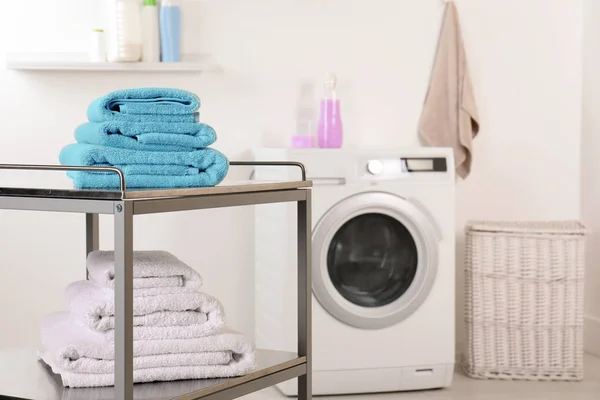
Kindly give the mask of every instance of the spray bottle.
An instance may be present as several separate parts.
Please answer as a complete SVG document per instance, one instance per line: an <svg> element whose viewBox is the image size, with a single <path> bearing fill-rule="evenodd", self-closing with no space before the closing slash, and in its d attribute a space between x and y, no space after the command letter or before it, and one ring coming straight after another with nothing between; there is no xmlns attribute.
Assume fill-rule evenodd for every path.
<svg viewBox="0 0 600 400"><path fill-rule="evenodd" d="M340 111L340 103L336 93L337 79L334 74L330 74L328 79L325 84L325 93L320 105L320 115L318 123L318 144L320 148L341 148L343 143L343 129Z"/></svg>

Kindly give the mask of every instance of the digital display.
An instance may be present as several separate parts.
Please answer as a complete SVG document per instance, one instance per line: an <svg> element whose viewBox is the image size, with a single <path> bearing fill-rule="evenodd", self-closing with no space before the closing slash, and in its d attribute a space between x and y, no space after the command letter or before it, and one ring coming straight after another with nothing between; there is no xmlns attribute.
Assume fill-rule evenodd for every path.
<svg viewBox="0 0 600 400"><path fill-rule="evenodd" d="M402 161L404 171L409 172L447 172L447 165L446 158L403 158Z"/></svg>
<svg viewBox="0 0 600 400"><path fill-rule="evenodd" d="M407 169L410 171L433 171L434 169L434 164L432 159L410 159L406 160Z"/></svg>

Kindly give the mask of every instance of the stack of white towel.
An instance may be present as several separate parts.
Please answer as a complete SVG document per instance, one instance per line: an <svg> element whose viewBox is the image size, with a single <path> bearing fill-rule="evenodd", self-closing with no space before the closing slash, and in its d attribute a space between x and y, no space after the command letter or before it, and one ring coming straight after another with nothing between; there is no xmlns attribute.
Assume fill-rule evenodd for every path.
<svg viewBox="0 0 600 400"><path fill-rule="evenodd" d="M203 281L197 272L168 252L158 251L134 251L134 383L144 382L233 377L247 374L256 368L254 344L243 335L226 329L222 305L218 300L200 291ZM71 387L114 386L114 275L114 252L96 251L88 255L87 264L90 280L74 282L65 289L68 312L55 313L45 317L41 324L43 350L39 353L40 358L62 377L63 386Z"/></svg>

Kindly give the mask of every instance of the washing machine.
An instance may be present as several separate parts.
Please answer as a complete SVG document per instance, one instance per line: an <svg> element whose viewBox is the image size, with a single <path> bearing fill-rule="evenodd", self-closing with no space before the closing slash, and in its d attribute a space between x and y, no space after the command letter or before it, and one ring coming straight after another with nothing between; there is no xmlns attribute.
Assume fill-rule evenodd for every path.
<svg viewBox="0 0 600 400"><path fill-rule="evenodd" d="M313 181L312 212L312 276L313 394L318 395L385 392L443 388L452 383L455 358L455 183L453 152L445 148L423 148L388 150L307 149L254 149L256 161L299 161L305 165L308 178ZM255 338L258 347L293 352L297 350L296 208L294 204L270 204L255 207L255 257L256 261ZM298 169L279 167L260 167L255 170L255 180L299 180ZM297 396L296 381L289 381L277 386L286 396Z"/></svg>

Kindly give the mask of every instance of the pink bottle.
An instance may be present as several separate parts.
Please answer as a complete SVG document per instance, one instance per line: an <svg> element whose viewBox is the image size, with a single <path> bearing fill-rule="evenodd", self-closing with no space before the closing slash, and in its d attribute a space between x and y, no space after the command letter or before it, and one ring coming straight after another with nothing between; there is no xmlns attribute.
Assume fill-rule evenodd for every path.
<svg viewBox="0 0 600 400"><path fill-rule="evenodd" d="M340 103L336 95L336 88L337 80L335 74L330 74L329 78L325 85L325 95L320 104L320 114L318 124L318 144L320 148L341 148L343 143L343 129L340 111Z"/></svg>

